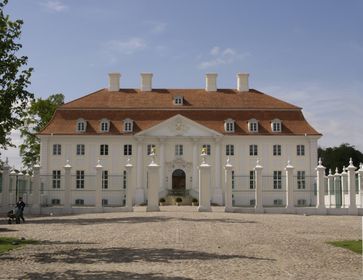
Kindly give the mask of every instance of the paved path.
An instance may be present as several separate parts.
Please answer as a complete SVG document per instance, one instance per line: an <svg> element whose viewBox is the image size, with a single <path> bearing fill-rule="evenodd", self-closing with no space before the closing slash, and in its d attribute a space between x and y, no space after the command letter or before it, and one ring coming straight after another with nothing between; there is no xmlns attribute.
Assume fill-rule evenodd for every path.
<svg viewBox="0 0 363 280"><path fill-rule="evenodd" d="M131 213L91 214L69 216L30 218L26 224L16 225L0 224L0 235L22 237L44 241L41 245L31 245L0 256L0 279L149 279L153 280L224 279L361 279L361 256L352 252L326 244L325 241L344 239L361 239L361 217L333 216L317 216L223 213L220 208L214 208L214 213L198 213L191 207L162 207L162 212L154 213L145 213L142 207Z"/></svg>

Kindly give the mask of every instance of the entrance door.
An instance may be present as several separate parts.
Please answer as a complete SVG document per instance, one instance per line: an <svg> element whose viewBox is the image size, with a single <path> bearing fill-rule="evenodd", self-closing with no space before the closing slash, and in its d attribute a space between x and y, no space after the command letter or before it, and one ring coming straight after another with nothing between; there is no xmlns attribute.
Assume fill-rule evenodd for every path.
<svg viewBox="0 0 363 280"><path fill-rule="evenodd" d="M172 189L178 191L184 191L186 188L186 176L184 171L180 169L176 169L172 174Z"/></svg>

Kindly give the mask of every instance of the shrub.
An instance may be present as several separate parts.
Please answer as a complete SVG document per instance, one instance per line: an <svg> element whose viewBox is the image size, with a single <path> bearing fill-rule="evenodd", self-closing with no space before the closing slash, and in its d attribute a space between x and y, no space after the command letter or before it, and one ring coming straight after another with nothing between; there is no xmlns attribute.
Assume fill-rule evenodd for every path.
<svg viewBox="0 0 363 280"><path fill-rule="evenodd" d="M177 203L181 203L182 202L182 198L178 197L177 196L176 201Z"/></svg>
<svg viewBox="0 0 363 280"><path fill-rule="evenodd" d="M165 203L166 202L165 198L160 198L159 202L161 203Z"/></svg>
<svg viewBox="0 0 363 280"><path fill-rule="evenodd" d="M198 203L198 199L194 198L193 198L192 202L194 203Z"/></svg>

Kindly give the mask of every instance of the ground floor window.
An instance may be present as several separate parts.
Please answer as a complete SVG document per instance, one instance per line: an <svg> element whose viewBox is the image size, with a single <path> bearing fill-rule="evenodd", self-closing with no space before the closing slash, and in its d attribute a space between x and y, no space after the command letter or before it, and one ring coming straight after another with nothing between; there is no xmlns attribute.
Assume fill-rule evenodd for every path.
<svg viewBox="0 0 363 280"><path fill-rule="evenodd" d="M273 174L273 188L276 189L281 189L282 187L282 171L274 171Z"/></svg>
<svg viewBox="0 0 363 280"><path fill-rule="evenodd" d="M298 206L306 206L306 200L304 199L300 199L296 202L298 202Z"/></svg>
<svg viewBox="0 0 363 280"><path fill-rule="evenodd" d="M75 201L75 205L84 205L84 200L82 199L76 199Z"/></svg>
<svg viewBox="0 0 363 280"><path fill-rule="evenodd" d="M103 206L107 206L108 204L108 200L106 199L102 199L102 204Z"/></svg>
<svg viewBox="0 0 363 280"><path fill-rule="evenodd" d="M60 199L52 199L51 202L52 205L60 205Z"/></svg>
<svg viewBox="0 0 363 280"><path fill-rule="evenodd" d="M229 144L227 145L226 146L226 156L233 156L234 154L234 145L230 144Z"/></svg>
<svg viewBox="0 0 363 280"><path fill-rule="evenodd" d="M250 202L250 206L255 206L255 199L251 199Z"/></svg>
<svg viewBox="0 0 363 280"><path fill-rule="evenodd" d="M79 189L83 189L84 187L84 180L85 176L84 174L84 170L77 170L76 173L76 188Z"/></svg>
<svg viewBox="0 0 363 280"><path fill-rule="evenodd" d="M275 199L273 203L275 207L276 206L282 206L282 200L280 199Z"/></svg>
<svg viewBox="0 0 363 280"><path fill-rule="evenodd" d="M298 189L305 189L306 185L305 176L305 171L297 171L297 185Z"/></svg>
<svg viewBox="0 0 363 280"><path fill-rule="evenodd" d="M102 173L102 188L104 189L108 189L108 172L107 170L103 170Z"/></svg>
<svg viewBox="0 0 363 280"><path fill-rule="evenodd" d="M53 189L59 189L61 184L61 171L59 170L53 170L52 175L52 185Z"/></svg>
<svg viewBox="0 0 363 280"><path fill-rule="evenodd" d="M250 171L249 179L249 183L250 189L255 189L255 171L253 170Z"/></svg>

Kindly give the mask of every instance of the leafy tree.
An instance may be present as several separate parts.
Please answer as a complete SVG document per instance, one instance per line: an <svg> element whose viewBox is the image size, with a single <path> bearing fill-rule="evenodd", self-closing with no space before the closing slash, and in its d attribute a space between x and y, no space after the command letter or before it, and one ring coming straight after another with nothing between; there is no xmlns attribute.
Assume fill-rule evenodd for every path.
<svg viewBox="0 0 363 280"><path fill-rule="evenodd" d="M18 41L20 37L21 33L22 20L11 21L9 15L4 15L4 8L8 2L8 0L0 0L0 148L5 149L10 146L14 146L11 142L9 135L12 130L18 128L22 125L22 121L27 104L33 99L34 95L26 90L31 81L29 81L33 68L26 68L28 58L25 56L16 57L16 52L20 50L22 46Z"/></svg>
<svg viewBox="0 0 363 280"><path fill-rule="evenodd" d="M353 163L357 168L363 161L363 154L353 146L347 143L343 143L338 147L331 147L324 149L319 147L318 152L318 157L322 157L323 165L327 168L326 171L328 173L330 168L332 171L332 173L335 173L335 169L338 168L340 173L342 171L342 167L348 165L351 157L353 161Z"/></svg>
<svg viewBox="0 0 363 280"><path fill-rule="evenodd" d="M20 129L21 133L21 136L24 140L23 144L20 145L20 154L22 157L22 162L28 169L32 169L32 166L39 161L40 153L40 144L39 140L36 135L36 133L40 132L48 123L51 119L55 111L60 105L64 104L64 95L60 93L49 96L46 100L39 98L31 103L27 111L27 115L24 119L24 127Z"/></svg>

